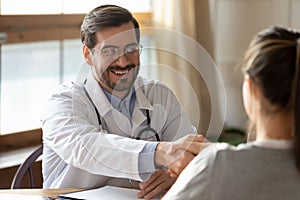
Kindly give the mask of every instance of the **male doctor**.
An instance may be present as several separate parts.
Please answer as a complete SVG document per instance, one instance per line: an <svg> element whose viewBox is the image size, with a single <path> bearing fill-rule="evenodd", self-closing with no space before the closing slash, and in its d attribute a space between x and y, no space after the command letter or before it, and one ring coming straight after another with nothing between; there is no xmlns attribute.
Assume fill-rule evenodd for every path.
<svg viewBox="0 0 300 200"><path fill-rule="evenodd" d="M141 51L139 24L128 10L114 5L104 5L94 9L85 16L81 28L82 51L87 64L91 66L91 72L84 83L63 85L51 96L47 110L43 119L43 141L44 145L43 160L43 168L44 188L93 188L108 185L114 185L126 187L140 187L138 197L151 198L170 188L175 181L167 172L163 166L167 166L175 172L180 173L185 166L192 160L199 150L200 143L204 138L196 133L195 129L191 124L177 99L171 90L160 82L147 80L137 76L140 64L139 56ZM168 155L169 148L177 150L174 154ZM173 142L160 142L162 141L175 141Z"/></svg>

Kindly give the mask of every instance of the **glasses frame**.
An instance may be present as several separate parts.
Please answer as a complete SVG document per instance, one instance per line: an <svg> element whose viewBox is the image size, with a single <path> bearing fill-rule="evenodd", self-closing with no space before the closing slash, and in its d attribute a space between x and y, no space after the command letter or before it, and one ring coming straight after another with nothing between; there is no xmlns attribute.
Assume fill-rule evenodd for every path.
<svg viewBox="0 0 300 200"><path fill-rule="evenodd" d="M127 59L134 59L141 55L141 54L143 47L144 46L139 43L130 43L129 45L128 43L122 51L119 47L110 45L106 46L101 49L100 49L96 47L92 49L92 51L95 50L99 52L99 56L107 60L115 60L119 59L122 55L125 55ZM113 52L111 53L105 53L105 50L108 50L109 49ZM132 50L133 48L133 46L138 48L134 49L136 50ZM139 53L135 54L133 54L137 52ZM132 55L129 53L133 53Z"/></svg>

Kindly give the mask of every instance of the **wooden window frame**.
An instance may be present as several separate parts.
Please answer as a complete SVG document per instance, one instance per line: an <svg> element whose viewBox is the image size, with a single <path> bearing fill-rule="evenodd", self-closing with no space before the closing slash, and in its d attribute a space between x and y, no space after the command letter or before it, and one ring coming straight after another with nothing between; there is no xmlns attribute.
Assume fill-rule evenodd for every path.
<svg viewBox="0 0 300 200"><path fill-rule="evenodd" d="M6 44L42 41L52 40L56 40L73 39L80 38L80 27L85 14L60 14L58 15L0 15L0 32L3 32L7 34L7 39ZM144 12L142 13L133 13L133 14L139 22L141 27L146 27L150 25L151 21L151 12Z"/></svg>

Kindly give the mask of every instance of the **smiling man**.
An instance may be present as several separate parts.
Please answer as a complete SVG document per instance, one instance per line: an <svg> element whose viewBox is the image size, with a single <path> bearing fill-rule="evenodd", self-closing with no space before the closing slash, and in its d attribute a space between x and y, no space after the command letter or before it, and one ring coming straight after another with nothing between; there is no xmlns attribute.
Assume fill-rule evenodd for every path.
<svg viewBox="0 0 300 200"><path fill-rule="evenodd" d="M167 166L175 172L180 173L199 151L203 137L193 134L197 132L188 119L177 98L167 86L159 82L138 77L142 47L140 43L140 32L138 23L128 10L114 5L106 5L95 8L86 15L81 27L82 50L86 63L92 68L84 83L63 84L50 98L48 108L43 118L43 140L44 144L43 167L44 188L94 188L109 185L140 188L138 196L149 199L169 189L175 180L167 172L163 166ZM175 154L169 155L168 148L178 149Z"/></svg>
<svg viewBox="0 0 300 200"><path fill-rule="evenodd" d="M95 33L95 37L97 42L95 47L91 48L86 45L83 46L83 53L89 65L93 66L93 75L103 89L112 94L122 99L127 95L131 88L138 74L140 62L139 57L142 47L138 42L138 40L133 22L129 21L131 22L124 23L118 27L113 27L102 30Z"/></svg>

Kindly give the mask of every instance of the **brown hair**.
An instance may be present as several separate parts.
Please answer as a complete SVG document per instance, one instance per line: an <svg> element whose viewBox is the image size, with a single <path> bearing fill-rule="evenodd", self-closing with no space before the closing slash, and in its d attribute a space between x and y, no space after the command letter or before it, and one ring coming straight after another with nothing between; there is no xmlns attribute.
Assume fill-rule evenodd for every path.
<svg viewBox="0 0 300 200"><path fill-rule="evenodd" d="M300 173L300 90L300 76L299 72L300 68L300 33L294 30L283 28L284 27L273 26L258 33L253 39L244 57L244 70L255 83L258 84L267 100L273 105L275 105L280 109L293 114L294 118L294 127L293 131L294 135L294 154L297 167Z"/></svg>
<svg viewBox="0 0 300 200"><path fill-rule="evenodd" d="M81 26L81 39L82 43L86 45L88 48L92 49L96 44L97 43L95 35L96 32L105 28L112 27L118 27L125 23L127 23L132 22L135 28L136 36L138 43L140 39L140 34L139 25L137 21L127 9L114 5L102 5L90 11L85 17Z"/></svg>

